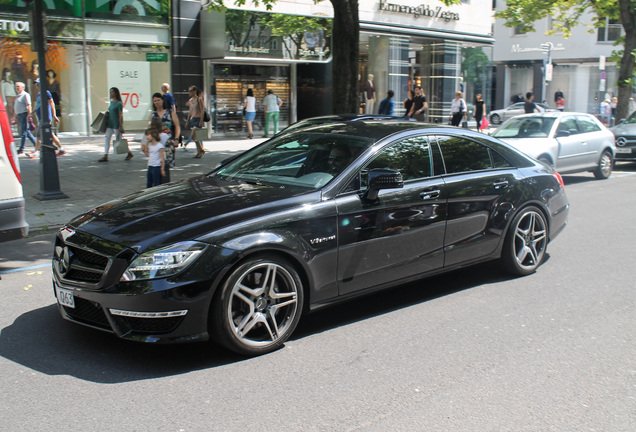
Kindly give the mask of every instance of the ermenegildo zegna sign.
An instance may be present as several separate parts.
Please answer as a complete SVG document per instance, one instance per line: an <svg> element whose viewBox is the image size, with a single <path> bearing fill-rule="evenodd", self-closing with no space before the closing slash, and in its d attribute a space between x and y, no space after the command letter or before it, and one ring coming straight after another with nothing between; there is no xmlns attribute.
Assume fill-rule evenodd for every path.
<svg viewBox="0 0 636 432"><path fill-rule="evenodd" d="M386 0L380 0L379 6L379 10L384 11L412 15L416 18L424 17L440 19L449 22L454 20L456 21L460 20L459 13L453 12L449 10L442 10L441 6L437 6L432 7L426 4L422 4L418 6L412 6L390 3Z"/></svg>

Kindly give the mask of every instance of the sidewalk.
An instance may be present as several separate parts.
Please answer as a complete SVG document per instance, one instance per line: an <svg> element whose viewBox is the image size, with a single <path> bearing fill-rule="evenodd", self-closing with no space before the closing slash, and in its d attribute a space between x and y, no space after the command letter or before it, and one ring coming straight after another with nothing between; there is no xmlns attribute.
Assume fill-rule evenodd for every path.
<svg viewBox="0 0 636 432"><path fill-rule="evenodd" d="M30 159L23 155L19 157L24 195L26 203L26 217L30 227L29 236L53 232L74 217L100 204L145 188L146 184L147 159L140 150L141 146L139 142L133 142L129 136L129 146L135 157L125 162L125 155L114 154L112 147L108 162L97 162L104 152L104 136L96 137L60 137L67 154L57 157L60 185L60 189L69 198L43 201L33 198L40 190L40 159ZM172 181L180 180L211 171L220 161L263 142L265 138L249 139L241 137L234 139L204 141L206 153L201 159L194 159L196 148L194 143L190 143L186 152L180 148L176 151L176 166L170 170ZM29 152L34 148L27 146L26 150Z"/></svg>

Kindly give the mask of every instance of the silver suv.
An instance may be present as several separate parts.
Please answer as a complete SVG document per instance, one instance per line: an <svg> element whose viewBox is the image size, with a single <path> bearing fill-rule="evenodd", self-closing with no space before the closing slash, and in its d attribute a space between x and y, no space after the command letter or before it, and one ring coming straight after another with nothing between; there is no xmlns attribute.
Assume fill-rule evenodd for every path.
<svg viewBox="0 0 636 432"><path fill-rule="evenodd" d="M19 162L15 148L10 123L3 100L0 97L0 183L3 187L0 187L0 242L4 242L22 238L28 234L28 225L25 218L25 203L21 181Z"/></svg>

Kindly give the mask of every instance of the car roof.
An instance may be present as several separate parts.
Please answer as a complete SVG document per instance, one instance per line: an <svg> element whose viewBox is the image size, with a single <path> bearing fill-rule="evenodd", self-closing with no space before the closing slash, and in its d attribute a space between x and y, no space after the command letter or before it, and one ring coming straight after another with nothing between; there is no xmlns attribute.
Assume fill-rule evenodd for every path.
<svg viewBox="0 0 636 432"><path fill-rule="evenodd" d="M575 115L582 116L595 117L589 113L573 112L549 111L545 112L524 114L521 114L506 120L506 121L514 119L527 118L531 117L548 118L554 118Z"/></svg>

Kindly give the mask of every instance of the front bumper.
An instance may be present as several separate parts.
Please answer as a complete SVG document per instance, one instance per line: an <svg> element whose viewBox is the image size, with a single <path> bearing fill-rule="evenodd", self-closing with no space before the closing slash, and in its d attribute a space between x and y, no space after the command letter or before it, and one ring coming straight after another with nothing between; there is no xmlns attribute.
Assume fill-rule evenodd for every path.
<svg viewBox="0 0 636 432"><path fill-rule="evenodd" d="M146 280L121 281L121 276L137 254L124 246L83 233L77 233L70 229L63 229L58 233L52 262L53 286L61 315L65 319L86 326L113 333L120 338L144 342L163 343L208 340L208 314L215 288L233 254L224 249L210 246L193 263L175 276Z"/></svg>

